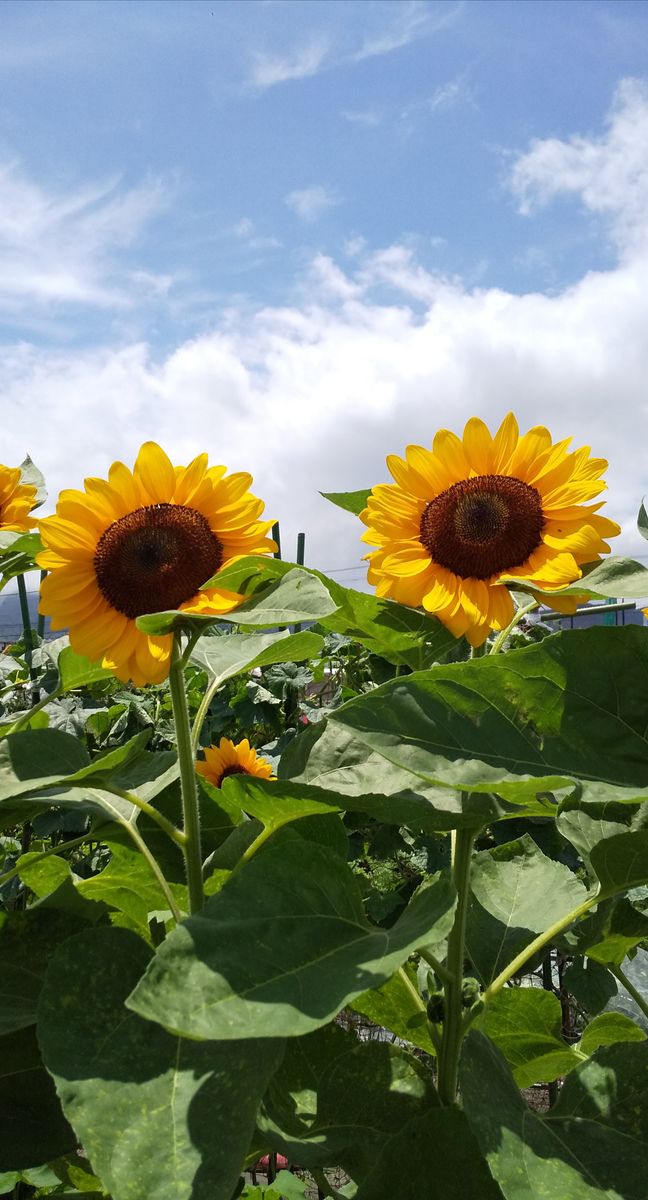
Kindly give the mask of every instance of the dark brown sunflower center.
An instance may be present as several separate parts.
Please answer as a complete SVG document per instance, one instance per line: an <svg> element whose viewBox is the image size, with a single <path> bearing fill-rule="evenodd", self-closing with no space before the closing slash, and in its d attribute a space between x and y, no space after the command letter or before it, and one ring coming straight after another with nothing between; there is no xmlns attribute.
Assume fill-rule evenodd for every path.
<svg viewBox="0 0 648 1200"><path fill-rule="evenodd" d="M221 784L226 777L239 774L250 774L242 765L232 765L225 768L222 773L220 780Z"/></svg>
<svg viewBox="0 0 648 1200"><path fill-rule="evenodd" d="M137 509L116 521L104 532L97 545L94 560L94 568L99 589L112 608L131 618L148 613L177 608L196 594L202 584L221 567L224 549L203 515L189 507L163 503Z"/></svg>
<svg viewBox="0 0 648 1200"><path fill-rule="evenodd" d="M485 579L522 565L540 542L544 521L541 498L536 489L515 478L497 475L485 475L456 483L427 504L420 521L420 541L436 562L463 578Z"/></svg>

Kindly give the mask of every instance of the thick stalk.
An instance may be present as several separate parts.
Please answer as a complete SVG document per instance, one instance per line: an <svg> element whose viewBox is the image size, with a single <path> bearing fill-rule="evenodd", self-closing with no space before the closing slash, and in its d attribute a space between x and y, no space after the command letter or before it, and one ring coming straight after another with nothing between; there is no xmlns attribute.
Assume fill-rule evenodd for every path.
<svg viewBox="0 0 648 1200"><path fill-rule="evenodd" d="M456 1102L459 1057L464 1029L463 1025L462 990L466 923L470 891L470 874L473 844L476 835L474 830L459 829L452 833L452 868L457 897L457 906L453 927L449 935L446 965L449 975L444 988L445 1009L438 1069L437 1085L441 1104L448 1106Z"/></svg>
<svg viewBox="0 0 648 1200"><path fill-rule="evenodd" d="M183 828L186 839L183 849L188 887L190 914L201 910L204 902L200 821L197 785L188 708L184 679L180 634L174 633L169 680L176 734L180 774L183 814Z"/></svg>

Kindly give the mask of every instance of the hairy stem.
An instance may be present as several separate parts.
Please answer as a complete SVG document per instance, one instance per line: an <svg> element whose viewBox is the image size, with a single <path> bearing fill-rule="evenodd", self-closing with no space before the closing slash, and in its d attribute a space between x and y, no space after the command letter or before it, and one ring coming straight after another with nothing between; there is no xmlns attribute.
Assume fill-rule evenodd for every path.
<svg viewBox="0 0 648 1200"><path fill-rule="evenodd" d="M183 809L183 828L185 839L182 849L184 857L189 894L189 906L191 914L202 910L204 901L200 820L195 768L187 700L184 681L183 664L179 633L174 633L169 681L176 733Z"/></svg>
<svg viewBox="0 0 648 1200"><path fill-rule="evenodd" d="M511 621L506 628L501 631L491 647L490 655L499 654L502 650L505 643L510 634L516 627L523 617L538 607L538 601L534 599L528 605L519 607L516 611Z"/></svg>
<svg viewBox="0 0 648 1200"><path fill-rule="evenodd" d="M167 836L183 851L186 841L186 835L152 805L142 799L136 794L116 787L108 782L101 784L102 789L125 800L150 817Z"/></svg>
<svg viewBox="0 0 648 1200"><path fill-rule="evenodd" d="M550 944L561 933L598 903L599 897L595 894L557 921L545 931L539 935L522 950L492 982L483 994L482 999L485 1004L496 995L509 980L514 977L537 952Z"/></svg>
<svg viewBox="0 0 648 1200"><path fill-rule="evenodd" d="M147 863L151 871L159 885L164 895L170 910L174 918L179 924L182 920L182 916L172 892L159 864L136 827L128 821L122 821L122 825Z"/></svg>
<svg viewBox="0 0 648 1200"><path fill-rule="evenodd" d="M220 677L216 677L208 686L198 709L194 722L191 734L192 747L194 758L198 751L201 733L204 722L211 703L221 683Z"/></svg>

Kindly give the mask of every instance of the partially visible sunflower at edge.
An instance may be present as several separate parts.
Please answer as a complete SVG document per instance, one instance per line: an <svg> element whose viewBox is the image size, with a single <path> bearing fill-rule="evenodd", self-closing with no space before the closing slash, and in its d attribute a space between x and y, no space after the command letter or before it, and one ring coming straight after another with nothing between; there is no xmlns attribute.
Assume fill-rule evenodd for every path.
<svg viewBox="0 0 648 1200"><path fill-rule="evenodd" d="M0 531L7 532L26 532L35 527L36 522L29 514L36 503L37 491L34 485L21 483L22 472L20 468L11 468L0 464Z"/></svg>
<svg viewBox="0 0 648 1200"><path fill-rule="evenodd" d="M205 760L196 762L196 771L215 786L219 788L226 777L236 774L245 774L267 779L274 779L271 764L254 750L246 738L236 744L228 738L221 738L218 747L212 745L204 750Z"/></svg>
<svg viewBox="0 0 648 1200"><path fill-rule="evenodd" d="M53 629L68 628L72 649L94 661L100 659L121 681L131 680L136 686L164 681L169 671L173 635L151 636L137 629L136 618L144 614L177 609L197 615L222 615L236 608L243 597L219 588L201 586L217 571L242 555L272 553L276 545L267 535L273 522L259 520L265 504L247 491L253 479L246 472L227 475L225 466L208 467L207 454L198 455L187 467L174 467L162 449L153 441L142 445L132 471L119 461L111 466L107 479L87 478L84 491L66 490L60 494L55 515L40 521L40 533L45 549L37 558L38 565L50 572L42 583L40 612L50 616Z"/></svg>
<svg viewBox="0 0 648 1200"><path fill-rule="evenodd" d="M588 447L569 452L570 438L553 444L549 431L540 425L521 436L515 416L508 413L494 437L479 418L468 420L462 439L446 429L436 433L432 449L409 445L404 459L392 454L386 462L396 483L374 486L360 519L369 527L362 540L377 548L366 556L369 561L368 579L379 596L424 609L438 617L457 638L464 635L473 646L481 646L491 629L504 630L514 616L514 604L507 587L498 583L504 577L529 580L542 590L555 591L581 578L581 566L597 560L610 549L604 538L620 533L618 524L598 514L602 503L589 503L607 487L601 477L608 464L603 458L592 458Z"/></svg>

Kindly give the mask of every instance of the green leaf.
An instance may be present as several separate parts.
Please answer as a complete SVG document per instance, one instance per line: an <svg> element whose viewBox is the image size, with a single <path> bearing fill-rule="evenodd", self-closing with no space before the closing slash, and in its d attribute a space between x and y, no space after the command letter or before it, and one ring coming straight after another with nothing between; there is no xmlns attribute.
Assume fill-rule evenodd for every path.
<svg viewBox="0 0 648 1200"><path fill-rule="evenodd" d="M567 1074L582 1061L582 1056L566 1044L561 1035L562 1023L562 1010L559 1000L554 994L537 987L504 988L491 999L478 1019L478 1026L495 1044L504 1055L513 1071L516 1084L521 1088L529 1087L538 1082L549 1082Z"/></svg>
<svg viewBox="0 0 648 1200"><path fill-rule="evenodd" d="M507 1200L617 1200L642 1200L645 1196L645 1168L648 1145L647 1131L648 1055L646 1044L606 1046L568 1075L558 1101L547 1117L541 1118L528 1109L502 1055L492 1043L477 1031L471 1031L465 1041L460 1066L460 1085L464 1109L477 1140L493 1174Z"/></svg>
<svg viewBox="0 0 648 1200"><path fill-rule="evenodd" d="M324 641L319 635L308 632L293 634L284 631L279 633L257 634L248 634L233 633L225 636L205 638L200 641L191 656L192 662L206 670L213 680L220 684L244 671L281 662L297 662L320 655Z"/></svg>
<svg viewBox="0 0 648 1200"><path fill-rule="evenodd" d="M644 502L642 500L637 520L637 527L638 531L644 539L648 540L648 514L646 510Z"/></svg>
<svg viewBox="0 0 648 1200"><path fill-rule="evenodd" d="M0 745L0 800L11 799L34 790L36 784L41 787L54 784L89 764L88 753L78 738L55 730L44 729L22 731L8 736Z"/></svg>
<svg viewBox="0 0 648 1200"><path fill-rule="evenodd" d="M591 852L590 863L600 883L600 893L601 899L648 881L648 831L616 834L598 843Z"/></svg>
<svg viewBox="0 0 648 1200"><path fill-rule="evenodd" d="M79 935L62 946L50 963L39 1007L39 1037L47 1066L54 1079L63 1107L100 1179L116 1200L230 1200L252 1135L259 1099L281 1058L282 1044L278 1041L202 1043L178 1039L124 1009L123 1000L142 974L151 955L146 945L130 931L112 928Z"/></svg>
<svg viewBox="0 0 648 1200"><path fill-rule="evenodd" d="M648 706L648 631L635 627L578 630L553 636L537 644L500 656L436 667L429 672L396 679L334 711L329 719L344 726L355 738L396 765L416 773L429 782L472 792L493 791L512 803L564 788L574 792L576 779L584 799L612 799L625 787L629 797L647 798L648 758L644 716Z"/></svg>
<svg viewBox="0 0 648 1200"><path fill-rule="evenodd" d="M52 1080L42 1065L34 1027L29 1027L0 1038L0 1160L0 1172L39 1166L73 1149L77 1143L74 1133L63 1115Z"/></svg>
<svg viewBox="0 0 648 1200"><path fill-rule="evenodd" d="M277 830L290 823L314 816L321 816L340 812L340 806L332 802L332 798L321 790L311 789L280 780L265 780L242 774L230 776L225 782L224 789L228 798L232 798L242 811L259 820L266 829Z"/></svg>
<svg viewBox="0 0 648 1200"><path fill-rule="evenodd" d="M424 612L362 592L347 588L318 572L310 570L311 574L321 581L337 606L331 614L319 618L319 627L353 638L372 652L386 658L389 662L417 669L429 666L455 646L457 640L438 619ZM294 569L293 565L279 560L266 560L258 556L252 556L237 561L218 575L219 584L228 589L255 595L272 579L281 579Z"/></svg>
<svg viewBox="0 0 648 1200"><path fill-rule="evenodd" d="M358 516L366 507L369 495L371 494L372 489L368 488L349 492L331 493L320 492L321 496L337 506Z"/></svg>
<svg viewBox="0 0 648 1200"><path fill-rule="evenodd" d="M588 894L584 886L567 867L545 856L529 836L525 836L517 841L474 855L471 879L471 899L467 922L466 943L467 952L484 983L489 983L534 939L583 903Z"/></svg>
<svg viewBox="0 0 648 1200"><path fill-rule="evenodd" d="M616 1044L620 1042L640 1042L646 1040L646 1033L628 1017L620 1013L614 1012L604 1012L589 1023L582 1035L578 1048L582 1054L590 1056L602 1046Z"/></svg>
<svg viewBox="0 0 648 1200"><path fill-rule="evenodd" d="M437 1108L414 1118L384 1143L372 1168L357 1192L356 1200L385 1200L390 1197L406 1200L466 1200L471 1196L476 1200L501 1200L502 1194L491 1175L463 1113L455 1108Z"/></svg>
<svg viewBox="0 0 648 1200"><path fill-rule="evenodd" d="M292 1160L309 1167L341 1165L353 1176L367 1174L385 1140L414 1117L439 1104L428 1072L414 1057L397 1046L378 1041L359 1043L356 1037L334 1026L329 1026L309 1035L288 1042L284 1059L266 1094L259 1120L259 1130L268 1143Z"/></svg>
<svg viewBox="0 0 648 1200"><path fill-rule="evenodd" d="M36 495L34 507L38 507L43 504L47 497L47 492L45 484L45 479L42 473L35 465L28 454L20 465L21 475L21 484L36 487Z"/></svg>
<svg viewBox="0 0 648 1200"><path fill-rule="evenodd" d="M436 1049L430 1037L424 1011L416 1002L401 973L397 972L385 983L378 988L363 993L352 1001L350 1006L353 1010L365 1016L379 1027L387 1029L400 1038L424 1050L432 1057L436 1056ZM407 973L414 990L418 991L415 980L415 972L408 971L407 963L403 968Z"/></svg>
<svg viewBox="0 0 648 1200"><path fill-rule="evenodd" d="M148 614L137 618L137 627L144 632L155 635L167 634L177 628L204 627L225 622L263 628L279 627L307 621L314 622L334 611L337 606L322 582L310 572L294 567L281 579L259 594L244 602L240 607L229 613L205 616L194 616L183 611L174 611ZM204 586L217 584L225 586L218 574Z"/></svg>
<svg viewBox="0 0 648 1200"><path fill-rule="evenodd" d="M592 599L644 599L648 594L648 569L637 561L616 556L609 556L597 563L583 568L583 578L557 591L543 591L531 582L517 579L508 580L515 589L530 592L542 599L551 608L553 598L572 595L583 597L583 602Z"/></svg>
<svg viewBox="0 0 648 1200"><path fill-rule="evenodd" d="M113 672L104 667L98 662L93 662L85 657L78 654L68 645L60 653L57 663L59 674L61 691L66 692L112 677Z"/></svg>
<svg viewBox="0 0 648 1200"><path fill-rule="evenodd" d="M281 830L228 880L223 889L208 901L201 913L190 918L170 934L127 1004L141 1015L187 1037L211 1038L299 1036L329 1021L351 998L386 981L417 946L445 936L451 926L455 897L448 875L435 876L424 883L394 926L388 930L372 926L365 918L359 888L348 866L325 849L303 840L290 830Z"/></svg>
<svg viewBox="0 0 648 1200"><path fill-rule="evenodd" d="M622 896L598 904L596 912L578 924L564 939L570 953L587 953L588 957L604 965L621 965L629 953L644 940L648 939L648 917L636 909L630 901Z"/></svg>
<svg viewBox="0 0 648 1200"><path fill-rule="evenodd" d="M88 900L102 901L121 916L117 919L113 917L114 922L131 929L145 939L149 939L149 913L168 909L168 902L157 881L152 874L149 865L141 855L131 848L113 845L111 859L107 867L98 874L77 884L77 891ZM171 889L181 910L187 908L186 887L171 883Z"/></svg>
<svg viewBox="0 0 648 1200"><path fill-rule="evenodd" d="M594 1016L603 1010L610 999L617 994L617 982L611 972L593 960L576 959L566 970L563 978L565 987L575 998L590 1016Z"/></svg>
<svg viewBox="0 0 648 1200"><path fill-rule="evenodd" d="M431 834L456 828L470 828L496 820L510 811L519 817L520 807L505 805L492 795L472 794L466 796L454 789L427 783L417 775L394 764L355 738L353 732L334 722L323 722L308 729L288 745L279 763L279 778L309 786L324 799L328 790L335 794L336 801L348 810L366 812L377 821L404 826L421 833ZM537 812L545 813L545 805L538 805Z"/></svg>
<svg viewBox="0 0 648 1200"><path fill-rule="evenodd" d="M46 897L68 881L72 882L73 877L70 866L67 860L55 854L45 859L39 853L29 852L20 856L16 864L19 869L20 878L37 897Z"/></svg>
<svg viewBox="0 0 648 1200"><path fill-rule="evenodd" d="M0 976L0 1036L36 1023L36 1007L47 963L59 944L82 927L82 922L66 913L49 911L39 906L22 911L8 912L0 916L0 961L2 965Z"/></svg>

